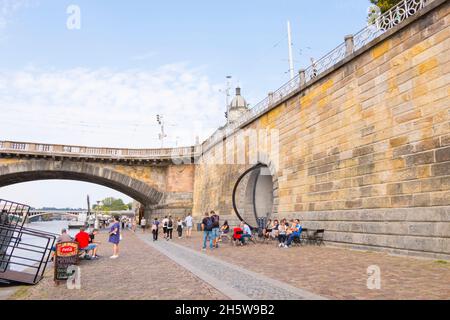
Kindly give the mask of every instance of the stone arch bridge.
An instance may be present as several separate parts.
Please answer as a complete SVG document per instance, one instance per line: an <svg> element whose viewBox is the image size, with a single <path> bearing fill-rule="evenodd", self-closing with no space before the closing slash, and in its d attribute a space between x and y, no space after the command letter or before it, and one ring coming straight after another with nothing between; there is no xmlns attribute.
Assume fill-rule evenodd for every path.
<svg viewBox="0 0 450 320"><path fill-rule="evenodd" d="M101 185L117 190L129 196L144 205L148 212L163 214L168 211L172 214L184 214L192 211L192 201L194 170L193 165L195 154L195 148L157 149L130 149L96 148L77 146L55 145L4 141L0 145L0 187L28 181L47 180L55 179L84 181Z"/></svg>

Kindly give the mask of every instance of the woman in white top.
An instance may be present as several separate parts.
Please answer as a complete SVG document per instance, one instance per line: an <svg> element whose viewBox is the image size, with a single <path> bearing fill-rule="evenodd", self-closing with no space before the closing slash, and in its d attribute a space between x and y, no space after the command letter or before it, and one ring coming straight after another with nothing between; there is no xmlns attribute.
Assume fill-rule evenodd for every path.
<svg viewBox="0 0 450 320"><path fill-rule="evenodd" d="M184 221L186 225L186 238L190 238L191 236L193 225L193 219L190 213L184 220Z"/></svg>
<svg viewBox="0 0 450 320"><path fill-rule="evenodd" d="M147 223L145 218L142 218L141 221L141 225L143 232L145 232L146 226Z"/></svg>
<svg viewBox="0 0 450 320"><path fill-rule="evenodd" d="M278 233L279 247L284 247L287 235L287 232L288 226L286 222L286 219L283 219L280 224L278 228Z"/></svg>

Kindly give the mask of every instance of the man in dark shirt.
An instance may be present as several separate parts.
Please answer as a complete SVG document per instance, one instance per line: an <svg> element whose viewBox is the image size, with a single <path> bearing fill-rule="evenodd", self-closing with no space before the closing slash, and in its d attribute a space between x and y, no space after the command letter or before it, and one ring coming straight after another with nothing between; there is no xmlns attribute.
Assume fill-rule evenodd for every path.
<svg viewBox="0 0 450 320"><path fill-rule="evenodd" d="M97 234L98 233L98 229L93 229L91 233L89 233L89 243L98 243L96 242L95 241L95 237Z"/></svg>
<svg viewBox="0 0 450 320"><path fill-rule="evenodd" d="M220 228L219 215L217 214L213 211L211 211L211 217L213 224L212 234L213 240L213 244L215 248L218 248L218 242L220 234Z"/></svg>
<svg viewBox="0 0 450 320"><path fill-rule="evenodd" d="M210 246L211 251L213 248L213 234L212 236L213 222L211 218L210 219L208 212L207 213L206 211L205 216L202 221L203 239L203 246L202 250L205 251L206 249L206 244L207 238L209 238Z"/></svg>

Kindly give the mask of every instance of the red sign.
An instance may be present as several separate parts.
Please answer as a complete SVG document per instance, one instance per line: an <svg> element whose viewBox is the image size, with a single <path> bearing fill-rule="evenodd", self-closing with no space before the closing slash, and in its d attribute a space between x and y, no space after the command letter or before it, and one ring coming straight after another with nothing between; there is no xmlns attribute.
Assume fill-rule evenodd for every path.
<svg viewBox="0 0 450 320"><path fill-rule="evenodd" d="M63 256L64 257L78 255L78 244L75 242L68 242L64 243L60 243L56 245L56 256L59 257Z"/></svg>
<svg viewBox="0 0 450 320"><path fill-rule="evenodd" d="M66 272L69 266L78 264L78 242L66 242L64 243L58 243L56 246L55 257L54 261L55 275L55 280L67 280L70 275Z"/></svg>
<svg viewBox="0 0 450 320"><path fill-rule="evenodd" d="M61 246L60 249L60 253L65 254L69 254L73 253L76 249L72 246L68 246L69 245L65 246Z"/></svg>

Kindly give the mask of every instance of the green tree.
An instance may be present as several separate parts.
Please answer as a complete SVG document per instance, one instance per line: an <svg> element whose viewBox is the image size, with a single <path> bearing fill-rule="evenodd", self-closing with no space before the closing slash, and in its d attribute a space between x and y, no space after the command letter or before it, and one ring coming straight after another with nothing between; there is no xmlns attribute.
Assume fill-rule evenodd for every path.
<svg viewBox="0 0 450 320"><path fill-rule="evenodd" d="M93 206L94 210L105 211L119 211L128 210L128 205L124 203L122 199L118 199L111 197L109 197L102 200L102 205L95 205Z"/></svg>
<svg viewBox="0 0 450 320"><path fill-rule="evenodd" d="M387 11L397 4L403 0L370 0L371 3L378 6L380 9L382 14L383 13Z"/></svg>

